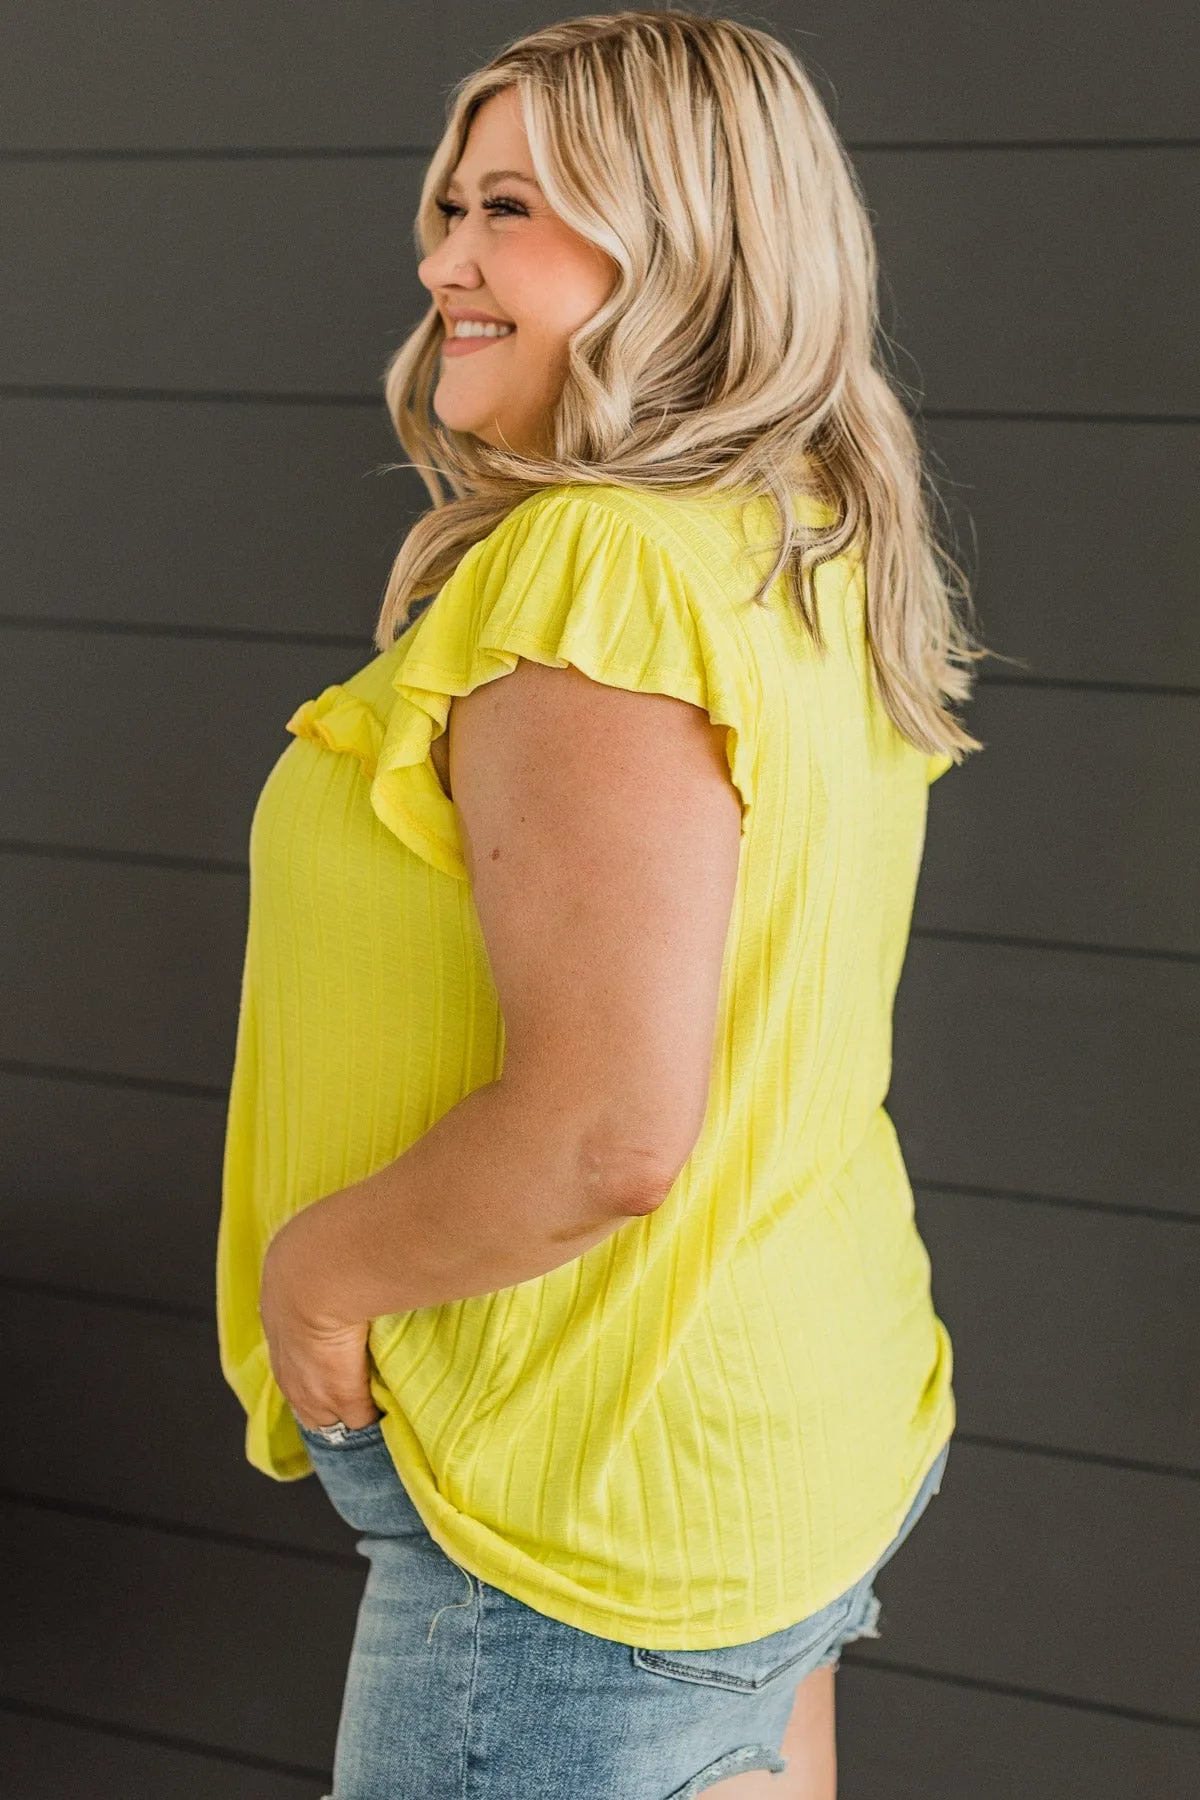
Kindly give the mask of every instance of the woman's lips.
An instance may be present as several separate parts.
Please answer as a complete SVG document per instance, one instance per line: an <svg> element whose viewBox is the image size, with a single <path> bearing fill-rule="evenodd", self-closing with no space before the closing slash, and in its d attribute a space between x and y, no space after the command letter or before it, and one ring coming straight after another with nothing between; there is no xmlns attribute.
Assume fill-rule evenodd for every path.
<svg viewBox="0 0 1200 1800"><path fill-rule="evenodd" d="M481 336L474 336L462 338L448 337L443 341L442 352L443 357L456 357L507 342L515 334L515 330L504 335L495 337Z"/></svg>

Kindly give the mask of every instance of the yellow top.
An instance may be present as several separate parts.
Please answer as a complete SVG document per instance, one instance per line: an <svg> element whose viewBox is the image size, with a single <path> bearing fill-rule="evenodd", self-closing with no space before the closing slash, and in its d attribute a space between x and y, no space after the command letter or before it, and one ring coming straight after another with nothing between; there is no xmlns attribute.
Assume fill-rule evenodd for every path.
<svg viewBox="0 0 1200 1800"><path fill-rule="evenodd" d="M888 1112L892 1002L904 957L925 830L928 785L952 760L918 751L897 732L867 681L862 558L850 553L819 567L815 585L830 655L822 661L777 580L764 610L749 600L772 557L738 551L773 539L773 503L571 485L533 495L471 550L415 623L356 674L300 705L253 814L248 937L226 1141L216 1289L222 1370L247 1411L246 1458L279 1481L308 1475L312 1462L271 1368L257 1310L262 1257L269 1238L294 1212L391 1162L469 1092L502 1073L505 1032L462 854L458 817L428 757L454 697L511 671L521 656L619 687L677 696L727 727L727 759L743 805L741 860L720 987L707 1114L694 1150L662 1205L557 1270L493 1293L377 1318L369 1327L372 1385L390 1455L432 1537L460 1566L546 1615L604 1638L648 1648L711 1648L745 1642L800 1621L857 1581L889 1544L955 1422L950 1338L934 1312L909 1181ZM818 501L796 498L801 523L830 521Z"/></svg>

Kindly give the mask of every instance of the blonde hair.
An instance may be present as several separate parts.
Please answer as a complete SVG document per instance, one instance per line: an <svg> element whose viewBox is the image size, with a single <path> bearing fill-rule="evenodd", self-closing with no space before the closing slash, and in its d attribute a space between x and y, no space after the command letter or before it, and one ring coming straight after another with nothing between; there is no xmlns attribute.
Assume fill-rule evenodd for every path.
<svg viewBox="0 0 1200 1800"><path fill-rule="evenodd" d="M977 644L955 607L973 607L965 575L936 539L922 485L928 478L914 428L881 361L876 252L864 198L852 164L807 73L789 48L767 33L731 20L668 9L581 16L521 36L450 91L447 127L425 175L415 229L422 257L443 241L448 225L436 206L463 152L473 115L489 96L511 87L519 97L535 173L554 212L619 266L610 297L570 339L568 372L546 433L553 452L524 456L443 426L431 408L445 328L436 305L400 347L384 373L385 399L398 437L434 502L412 527L390 572L374 639L382 652L410 619L413 600L440 588L465 553L526 497L556 484L615 484L633 489L774 495L781 525L774 565L752 597L758 604L781 574L819 651L825 651L813 590L813 570L859 540L866 542L866 636L880 699L901 734L917 747L955 760L980 748L945 704L970 697L972 661L995 653ZM796 521L793 496L801 490L835 505L835 523L812 528Z"/></svg>

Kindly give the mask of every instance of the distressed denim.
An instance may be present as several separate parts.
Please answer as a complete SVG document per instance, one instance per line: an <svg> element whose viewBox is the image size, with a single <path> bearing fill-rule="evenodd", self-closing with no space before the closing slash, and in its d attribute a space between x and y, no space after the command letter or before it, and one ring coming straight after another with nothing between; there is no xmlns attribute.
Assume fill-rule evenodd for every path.
<svg viewBox="0 0 1200 1800"><path fill-rule="evenodd" d="M395 1470L377 1421L332 1444L301 1426L318 1477L338 1514L360 1534L356 1547L370 1562L350 1657L336 1743L331 1800L674 1800L689 1800L735 1773L786 1768L780 1749L799 1682L817 1668L836 1664L844 1645L861 1636L878 1637L879 1600L870 1584L940 1488L950 1445L937 1457L897 1535L874 1567L847 1591L810 1617L748 1644L696 1651L640 1649L575 1629L540 1613L459 1567L432 1540Z"/></svg>

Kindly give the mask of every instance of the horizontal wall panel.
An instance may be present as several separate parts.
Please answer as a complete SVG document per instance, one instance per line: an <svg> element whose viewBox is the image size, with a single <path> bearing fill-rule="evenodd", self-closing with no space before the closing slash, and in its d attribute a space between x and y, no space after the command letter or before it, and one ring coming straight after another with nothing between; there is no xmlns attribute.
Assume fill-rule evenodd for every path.
<svg viewBox="0 0 1200 1800"><path fill-rule="evenodd" d="M1200 967L1163 961L917 937L910 944L897 1001L893 1081L889 1102L914 1180L1200 1211L1194 1173L1200 1158L1200 1121L1193 1103L1200 1059ZM231 1072L245 929L245 881L239 876L14 855L0 859L4 890L3 927L11 953L10 1006L0 1020L0 1057L156 1079L221 1085Z"/></svg>
<svg viewBox="0 0 1200 1800"><path fill-rule="evenodd" d="M442 128L445 97L454 79L487 60L506 39L547 21L545 11L529 5L508 6L500 20L491 11L456 6L416 17L411 9L371 0L331 11L316 0L272 0L248 10L233 0L207 0L203 9L162 9L149 0L119 0L105 16L106 30L81 20L69 0L49 0L37 13L5 22L2 145L11 147L408 146L431 143ZM32 104L26 85L31 81L43 91L44 106Z"/></svg>
<svg viewBox="0 0 1200 1800"><path fill-rule="evenodd" d="M965 1432L1029 1442L1043 1447L1200 1469L1200 1346L1195 1329L1195 1296L1200 1290L1200 1235L1192 1225L920 1191L916 1218L932 1261L934 1301L953 1339L959 1427ZM30 1417L51 1418L62 1397L62 1363L85 1372L95 1404L73 1414L70 1434L15 1433L0 1442L0 1487L313 1548L349 1550L353 1545L315 1482L276 1483L245 1463L243 1410L221 1374L214 1319L185 1319L91 1300L0 1288L0 1318L14 1385ZM161 1414L164 1370L188 1405Z"/></svg>
<svg viewBox="0 0 1200 1800"><path fill-rule="evenodd" d="M1186 149L928 153L863 152L855 157L876 230L882 272L881 313L885 330L901 347L894 359L902 380L929 408L1200 415L1200 359L1196 359L1191 314L1200 274L1200 238L1188 225L1200 212L1200 152Z"/></svg>
<svg viewBox="0 0 1200 1800"><path fill-rule="evenodd" d="M316 1800L329 1786L314 1779L235 1762L226 1755L207 1755L60 1721L5 1711L0 1716L9 1800L148 1800L151 1795L167 1800Z"/></svg>
<svg viewBox="0 0 1200 1800"><path fill-rule="evenodd" d="M6 1601L0 1621L0 1698L80 1713L86 1717L309 1770L330 1768L346 1668L365 1572L300 1558L22 1505L0 1503L0 1561Z"/></svg>
<svg viewBox="0 0 1200 1800"><path fill-rule="evenodd" d="M1200 702L1192 698L998 686L979 690L968 722L987 747L932 789L926 848L915 910L916 925L1102 945L1200 953L1200 792L1179 789L1178 769L1200 766ZM300 702L370 663L376 651L301 645L11 629L4 634L13 697L0 728L0 756L12 777L0 795L0 838L122 851L244 861L254 803L272 766L291 742L285 724ZM60 723L54 760L44 756L42 722L51 693ZM1125 847L1114 867L1112 841Z"/></svg>
<svg viewBox="0 0 1200 1800"><path fill-rule="evenodd" d="M916 937L909 946L896 1004L892 1087L887 1100L913 1181L1200 1212L1196 1171L1200 1164L1200 966L1156 960Z"/></svg>
<svg viewBox="0 0 1200 1800"><path fill-rule="evenodd" d="M348 159L17 163L0 168L0 203L12 219L13 260L23 279L9 284L0 307L0 379L8 383L378 395L386 359L425 314L431 301L417 278L412 222L422 170L419 160ZM885 326L903 347L900 376L932 408L1198 414L1200 381L1190 330L1190 303L1200 275L1200 244L1184 225L1200 208L1200 156L1187 150L862 153L856 158L877 228L885 279Z"/></svg>
<svg viewBox="0 0 1200 1800"><path fill-rule="evenodd" d="M1200 54L1200 22L1183 0L1158 0L1151 28L1111 0L1058 0L1052 9L1024 0L1003 7L963 6L956 0L930 0L918 7L895 8L885 0L818 0L802 7L789 0L778 0L749 16L786 40L813 70L832 77L833 95L821 88L842 133L851 139L944 140L1195 136L1200 125L1195 85L1174 65L1177 55L1194 67Z"/></svg>
<svg viewBox="0 0 1200 1800"><path fill-rule="evenodd" d="M1178 770L1200 766L1200 702L1196 698L998 685L979 689L968 722L986 747L932 789L927 839L914 916L917 926L1200 955L1200 791L1179 787ZM376 652L319 646L45 631L33 627L4 632L13 699L0 726L0 755L12 778L0 795L0 837L78 847L244 861L254 803L272 766L291 741L285 723L302 700L370 663ZM61 723L53 762L44 756L42 722L50 694Z"/></svg>
<svg viewBox="0 0 1200 1800"><path fill-rule="evenodd" d="M1148 1724L1095 1711L1000 1695L844 1662L837 1683L839 1792L845 1800L952 1800L1093 1800L1108 1791L1153 1796L1153 1800L1194 1800L1199 1746L1194 1731ZM6 1713L0 1726L14 1800L129 1800L129 1796L160 1795L175 1800L313 1800L329 1786L230 1761L39 1718Z"/></svg>
<svg viewBox="0 0 1200 1800"><path fill-rule="evenodd" d="M940 1195L917 1189L918 1219L932 1258L935 1299L956 1340L956 1387L970 1429L1151 1461L1189 1461L1196 1434L1192 1271L1196 1250L1171 1222L1110 1220L983 1197ZM7 1149L0 1198L0 1273L29 1282L208 1311L212 1308L226 1108L221 1100L0 1074L0 1126ZM1041 1376L1057 1355L1075 1374L1048 1385ZM1018 1333L1004 1323L1011 1312L1023 1322ZM1120 1331L1110 1331L1109 1316L1127 1321Z"/></svg>
<svg viewBox="0 0 1200 1800"><path fill-rule="evenodd" d="M7 950L6 1005L0 1013L0 1058L146 1079L224 1087L232 1071L247 919L247 879L241 874L185 871L16 854L0 854L0 934Z"/></svg>
<svg viewBox="0 0 1200 1800"><path fill-rule="evenodd" d="M369 645L390 567L411 524L429 504L425 489L413 472L382 473L385 464L406 461L380 398L378 407L162 401L11 398L0 400L0 532L5 611L11 615L246 631L358 634Z"/></svg>
<svg viewBox="0 0 1200 1800"><path fill-rule="evenodd" d="M848 1649L847 1656L983 1680L1200 1724L1200 1641L1193 1627L1200 1601L1200 1563L1187 1549L1200 1538L1200 1481L954 1442L940 1492L874 1584L882 1604L879 1640L861 1639Z"/></svg>
<svg viewBox="0 0 1200 1800"><path fill-rule="evenodd" d="M841 1800L1097 1800L1097 1796L1138 1795L1151 1800L1194 1800L1200 1763L1200 1740L1193 1729L1154 1724L1072 1706L978 1690L851 1662L849 1655L839 1670L837 1684L838 1790Z"/></svg>
<svg viewBox="0 0 1200 1800"><path fill-rule="evenodd" d="M412 221L419 191L418 160L315 160L19 163L0 166L0 209L9 220L10 256L20 275L0 291L0 382L360 396L382 399L382 374L389 356L427 311L431 297L417 280Z"/></svg>
<svg viewBox="0 0 1200 1800"><path fill-rule="evenodd" d="M916 1219L932 1263L933 1300L954 1341L954 1380L960 1428L972 1433L1200 1472L1200 1332L1196 1331L1200 1288L1200 1232L1191 1221L1126 1216L994 1197L916 1190Z"/></svg>
<svg viewBox="0 0 1200 1800"><path fill-rule="evenodd" d="M0 403L0 559L8 612L28 616L257 630L371 634L393 556L429 501L413 471L376 472L405 458L382 408L160 401L8 398ZM1191 504L1200 458L1200 427L936 419L925 422L932 472L941 484L976 583L977 612L984 641L1042 678L1200 685L1200 611L1191 602L1194 570L1200 560L1200 511ZM985 661L984 676L1023 672Z"/></svg>
<svg viewBox="0 0 1200 1800"><path fill-rule="evenodd" d="M254 804L275 761L296 741L285 725L300 703L369 663L376 653L368 640L360 651L322 646L10 628L0 636L15 701L0 724L0 759L11 775L0 797L0 837L64 846L245 861ZM45 757L45 714L50 699L59 722L54 759Z"/></svg>
<svg viewBox="0 0 1200 1800"><path fill-rule="evenodd" d="M1022 668L988 660L978 666L986 676L1014 676L1200 687L1200 609L1194 603L1195 571L1200 562L1200 512L1193 500L1200 478L1200 429L1194 426L1030 420L963 420L936 418L922 422L932 472L948 505L958 541L957 559L973 579L978 633L992 650L1021 660Z"/></svg>
<svg viewBox="0 0 1200 1800"><path fill-rule="evenodd" d="M5 1583L1 1694L33 1704L60 1704L64 1691L84 1715L317 1767L328 1752L362 1578L354 1569L34 1507L4 1507ZM1195 1570L1179 1552L1200 1530L1200 1484L985 1448L955 1443L941 1493L876 1584L884 1606L880 1641L861 1640L847 1655L1012 1685L1189 1720L1200 1716L1193 1621L1200 1598ZM111 1646L111 1656L95 1657L96 1642Z"/></svg>
<svg viewBox="0 0 1200 1800"><path fill-rule="evenodd" d="M424 14L415 33L412 12L372 0L334 12L309 0L288 6L276 0L246 10L233 0L208 0L200 12L126 0L84 17L67 0L45 0L5 19L0 105L5 146L368 145L431 143L440 128L449 82L486 62L505 42L548 21L545 8L508 6L499 20L491 9L464 5ZM753 23L783 38L804 60L845 133L873 138L1147 137L1197 132L1196 90L1188 77L1200 59L1196 11L1179 0L1160 0L1148 30L1144 18L1107 0L1083 6L1064 0L1050 11L1027 0L1002 8L965 8L945 0L901 11L878 0L818 1L809 7L771 4L753 13ZM280 79L281 44L286 46L287 79Z"/></svg>
<svg viewBox="0 0 1200 1800"><path fill-rule="evenodd" d="M1180 781L1180 771L1200 768L1200 698L1011 686L980 688L967 722L986 747L932 787L925 852L914 915L917 926L1200 955L1200 784Z"/></svg>
<svg viewBox="0 0 1200 1800"><path fill-rule="evenodd" d="M279 1483L247 1462L244 1452L246 1415L221 1372L215 1320L201 1322L94 1302L0 1289L0 1338L4 1342L10 1390L20 1396L25 1417L45 1421L58 1418L69 1429L7 1432L0 1439L0 1488L24 1495L100 1507L138 1517L354 1558L355 1534L333 1509L315 1475ZM86 1400L63 1407L73 1390Z"/></svg>
<svg viewBox="0 0 1200 1800"><path fill-rule="evenodd" d="M0 1180L0 1276L140 1299L168 1306L210 1309L214 1303L214 1274L226 1115L225 1100L0 1072L0 1131L5 1151Z"/></svg>

